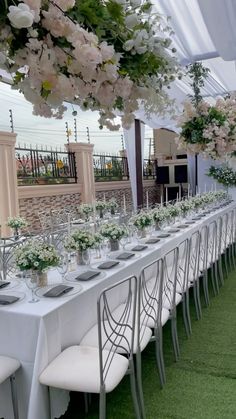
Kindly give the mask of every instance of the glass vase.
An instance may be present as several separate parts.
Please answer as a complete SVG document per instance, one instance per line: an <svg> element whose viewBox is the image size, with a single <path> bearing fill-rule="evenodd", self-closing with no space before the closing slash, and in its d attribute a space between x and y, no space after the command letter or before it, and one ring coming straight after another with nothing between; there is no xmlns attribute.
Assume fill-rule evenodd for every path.
<svg viewBox="0 0 236 419"><path fill-rule="evenodd" d="M90 254L89 249L85 249L87 250L81 250L77 252L77 264L81 266L88 265L90 261Z"/></svg>
<svg viewBox="0 0 236 419"><path fill-rule="evenodd" d="M110 239L110 251L118 251L119 249L119 240L114 240Z"/></svg>

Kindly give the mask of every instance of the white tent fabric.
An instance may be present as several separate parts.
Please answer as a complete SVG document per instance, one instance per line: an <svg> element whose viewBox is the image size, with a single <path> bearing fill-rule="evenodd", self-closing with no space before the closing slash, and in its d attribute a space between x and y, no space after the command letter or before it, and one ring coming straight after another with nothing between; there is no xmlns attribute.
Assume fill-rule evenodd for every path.
<svg viewBox="0 0 236 419"><path fill-rule="evenodd" d="M198 0L198 1L203 18L215 47L219 54L224 60L228 61L236 59L236 24L235 26L236 18L236 5L235 0Z"/></svg>

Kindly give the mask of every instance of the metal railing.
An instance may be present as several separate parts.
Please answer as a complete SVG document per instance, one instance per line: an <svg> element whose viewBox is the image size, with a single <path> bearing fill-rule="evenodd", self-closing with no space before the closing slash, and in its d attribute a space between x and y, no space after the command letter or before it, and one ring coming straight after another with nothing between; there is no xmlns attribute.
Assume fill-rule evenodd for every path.
<svg viewBox="0 0 236 419"><path fill-rule="evenodd" d="M154 179L156 178L157 168L157 160L144 159L143 170L143 178L147 180L150 179Z"/></svg>
<svg viewBox="0 0 236 419"><path fill-rule="evenodd" d="M95 154L93 157L93 161L95 181L100 181L98 182L107 181L121 181L129 179L129 175L128 162L126 157L115 156L101 155Z"/></svg>
<svg viewBox="0 0 236 419"><path fill-rule="evenodd" d="M16 148L15 151L16 155L17 177L19 186L46 184L54 184L77 183L77 178L75 161L75 157L74 153L66 152L42 150L27 148Z"/></svg>

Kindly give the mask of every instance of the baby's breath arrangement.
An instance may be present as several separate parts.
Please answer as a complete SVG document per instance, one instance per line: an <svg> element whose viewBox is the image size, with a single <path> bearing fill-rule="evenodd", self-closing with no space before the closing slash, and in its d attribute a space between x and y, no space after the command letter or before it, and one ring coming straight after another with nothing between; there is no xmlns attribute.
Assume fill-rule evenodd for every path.
<svg viewBox="0 0 236 419"><path fill-rule="evenodd" d="M95 242L95 238L94 235L87 231L83 230L77 229L69 236L65 238L64 247L69 251L74 250L79 251L83 251L88 249L94 246Z"/></svg>
<svg viewBox="0 0 236 419"><path fill-rule="evenodd" d="M101 201L97 201L96 200L95 205L96 210L100 211L101 210L105 210L107 207L107 203L105 201L99 200Z"/></svg>
<svg viewBox="0 0 236 419"><path fill-rule="evenodd" d="M169 217L169 213L167 207L162 206L162 207L155 208L152 212L153 220L157 223L164 221Z"/></svg>
<svg viewBox="0 0 236 419"><path fill-rule="evenodd" d="M15 258L16 264L21 271L28 270L35 270L42 271L47 268L57 266L59 262L59 256L54 246L34 240L32 240L19 247L15 252Z"/></svg>
<svg viewBox="0 0 236 419"><path fill-rule="evenodd" d="M85 215L87 216L93 212L93 206L89 204L81 204L79 207L79 211L80 213Z"/></svg>
<svg viewBox="0 0 236 419"><path fill-rule="evenodd" d="M7 226L11 227L9 228L18 229L23 228L28 226L28 222L23 217L19 217L15 216L17 217L9 217L7 222Z"/></svg>
<svg viewBox="0 0 236 419"><path fill-rule="evenodd" d="M139 229L143 229L153 224L153 218L152 213L148 212L140 212L139 214L135 215L132 219L134 225Z"/></svg>
<svg viewBox="0 0 236 419"><path fill-rule="evenodd" d="M125 227L114 223L107 223L103 225L102 226L100 230L100 234L105 237L111 240L119 240L124 236L126 235L127 231Z"/></svg>

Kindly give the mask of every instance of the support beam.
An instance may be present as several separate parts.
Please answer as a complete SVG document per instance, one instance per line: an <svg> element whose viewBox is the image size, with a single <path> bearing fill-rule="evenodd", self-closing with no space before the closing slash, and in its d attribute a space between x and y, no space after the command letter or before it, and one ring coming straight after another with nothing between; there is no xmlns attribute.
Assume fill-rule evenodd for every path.
<svg viewBox="0 0 236 419"><path fill-rule="evenodd" d="M141 133L141 121L136 119L135 120L135 141L136 161L136 180L137 200L137 204L138 208L143 207L143 187L142 158L142 154Z"/></svg>

